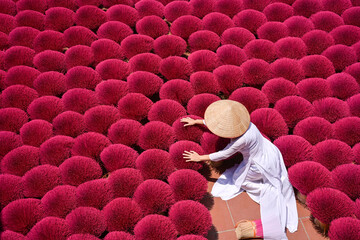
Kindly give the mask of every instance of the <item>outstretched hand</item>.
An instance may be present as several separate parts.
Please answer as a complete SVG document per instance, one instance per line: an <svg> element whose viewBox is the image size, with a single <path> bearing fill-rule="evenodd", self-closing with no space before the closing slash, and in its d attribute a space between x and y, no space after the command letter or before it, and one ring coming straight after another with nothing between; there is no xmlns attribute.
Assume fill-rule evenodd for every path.
<svg viewBox="0 0 360 240"><path fill-rule="evenodd" d="M197 124L196 120L189 117L184 117L186 118L183 118L179 121L186 124L183 125L185 126L183 127L190 126Z"/></svg>
<svg viewBox="0 0 360 240"><path fill-rule="evenodd" d="M199 154L194 151L184 151L183 156L187 163L188 162L198 162L202 161Z"/></svg>

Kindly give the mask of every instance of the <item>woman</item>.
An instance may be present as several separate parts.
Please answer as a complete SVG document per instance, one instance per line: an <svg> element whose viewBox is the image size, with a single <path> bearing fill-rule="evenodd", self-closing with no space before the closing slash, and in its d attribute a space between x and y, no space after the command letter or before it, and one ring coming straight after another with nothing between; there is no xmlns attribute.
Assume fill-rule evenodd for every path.
<svg viewBox="0 0 360 240"><path fill-rule="evenodd" d="M288 179L287 171L280 152L277 147L264 137L253 123L251 123L249 113L243 105L235 101L229 100L221 100L213 103L206 109L205 113L204 120L195 120L188 117L181 120L187 126L198 124L205 124L211 132L221 137L228 138L232 138L230 142L223 150L207 155L200 155L193 151L185 151L183 155L187 162L193 161L195 162L211 160L212 161L218 161L226 159L236 153L241 152L243 156L243 162L228 169L222 174L214 185L211 194L216 197L220 197L224 200L228 200L238 195L244 191L256 202L260 204L261 220L253 221L244 220L237 223L236 228L236 232L238 239L261 237L265 239L272 239L281 240L286 239L285 227L291 232L296 232L298 224L298 219L295 196L291 185Z"/></svg>

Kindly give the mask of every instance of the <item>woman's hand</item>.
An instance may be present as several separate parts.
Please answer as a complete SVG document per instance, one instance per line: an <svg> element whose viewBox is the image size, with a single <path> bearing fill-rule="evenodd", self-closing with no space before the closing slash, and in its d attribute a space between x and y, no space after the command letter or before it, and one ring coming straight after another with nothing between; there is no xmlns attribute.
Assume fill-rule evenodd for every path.
<svg viewBox="0 0 360 240"><path fill-rule="evenodd" d="M186 158L186 162L191 162L191 161L195 162L199 162L203 160L200 159L200 155L194 151L184 151L183 155L184 157L185 160Z"/></svg>
<svg viewBox="0 0 360 240"><path fill-rule="evenodd" d="M210 160L209 155L200 155L194 151L184 151L183 156L187 163L188 162L195 162L206 161Z"/></svg>
<svg viewBox="0 0 360 240"><path fill-rule="evenodd" d="M190 126L194 125L198 123L198 121L196 121L196 120L189 117L184 117L186 118L183 118L179 121L186 124L184 124L184 127L189 126Z"/></svg>

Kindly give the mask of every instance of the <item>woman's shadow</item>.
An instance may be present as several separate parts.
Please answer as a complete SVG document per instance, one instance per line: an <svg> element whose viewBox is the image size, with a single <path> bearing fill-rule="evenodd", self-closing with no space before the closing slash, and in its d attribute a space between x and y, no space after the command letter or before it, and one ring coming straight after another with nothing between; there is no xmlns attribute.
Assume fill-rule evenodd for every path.
<svg viewBox="0 0 360 240"><path fill-rule="evenodd" d="M230 158L222 161L220 162L210 162L210 164L209 165L205 165L204 168L199 171L209 182L216 182L216 178L211 177L211 171L215 171L217 173L221 174L227 169L232 167L236 164L239 164L242 160L242 155L240 154L236 154ZM213 207L214 205L214 198L211 193L207 192L203 198L200 202L201 203L210 211ZM213 224L206 237L209 240L218 240L219 238L218 232L215 226Z"/></svg>

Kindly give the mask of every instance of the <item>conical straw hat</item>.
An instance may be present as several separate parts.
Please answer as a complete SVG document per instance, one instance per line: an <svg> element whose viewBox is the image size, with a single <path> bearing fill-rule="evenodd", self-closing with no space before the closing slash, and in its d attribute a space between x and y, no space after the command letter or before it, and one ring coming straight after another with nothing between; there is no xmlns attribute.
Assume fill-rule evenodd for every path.
<svg viewBox="0 0 360 240"><path fill-rule="evenodd" d="M238 102L231 100L219 100L209 105L205 112L205 117L204 115L206 125L211 132L221 137L228 138L235 138L240 136L246 132L249 127L250 123L250 116L245 106Z"/></svg>

